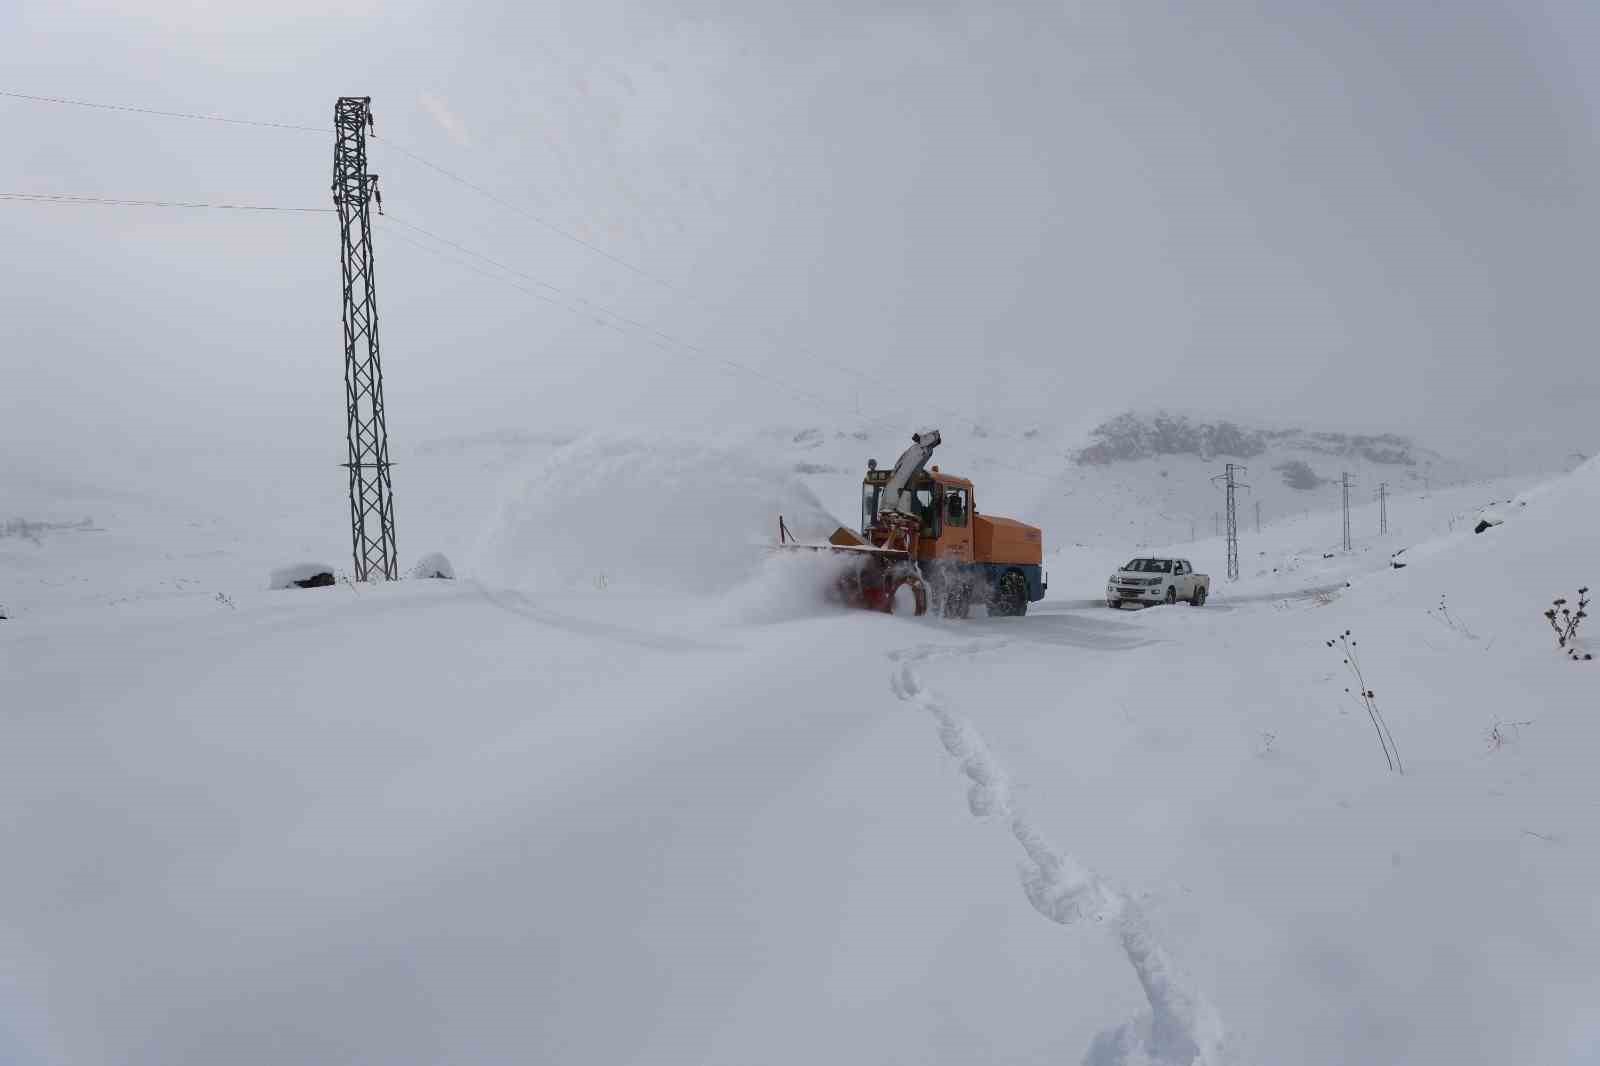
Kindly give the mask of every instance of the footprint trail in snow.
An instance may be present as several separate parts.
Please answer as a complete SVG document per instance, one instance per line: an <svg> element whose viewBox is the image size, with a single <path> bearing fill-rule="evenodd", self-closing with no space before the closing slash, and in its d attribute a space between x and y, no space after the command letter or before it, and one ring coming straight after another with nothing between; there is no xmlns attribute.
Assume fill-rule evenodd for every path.
<svg viewBox="0 0 1600 1066"><path fill-rule="evenodd" d="M1002 820L1026 856L1019 869L1021 883L1034 910L1054 922L1067 926L1084 919L1111 926L1143 990L1149 1009L1127 1023L1096 1035L1085 1055L1084 1066L1222 1066L1225 1032L1213 1008L1185 984L1163 949L1158 945L1140 907L1070 855L1053 847L1016 804L1006 775L973 725L949 709L923 685L914 664L941 653L932 648L897 654L891 685L898 698L921 708L936 721L941 742L969 782L968 807L975 817Z"/></svg>

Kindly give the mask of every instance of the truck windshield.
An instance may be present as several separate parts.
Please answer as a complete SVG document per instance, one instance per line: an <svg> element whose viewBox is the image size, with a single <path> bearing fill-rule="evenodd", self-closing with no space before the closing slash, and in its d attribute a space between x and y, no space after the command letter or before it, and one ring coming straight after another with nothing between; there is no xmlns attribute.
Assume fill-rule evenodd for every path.
<svg viewBox="0 0 1600 1066"><path fill-rule="evenodd" d="M1122 569L1127 572L1162 573L1170 573L1172 569L1172 561L1168 560L1145 558L1138 558L1130 561Z"/></svg>
<svg viewBox="0 0 1600 1066"><path fill-rule="evenodd" d="M915 488L913 495L914 508L921 521L921 533L924 537L937 538L941 528L939 509L935 504L935 492L932 485ZM883 485L863 483L861 532L866 536L876 523L883 490Z"/></svg>

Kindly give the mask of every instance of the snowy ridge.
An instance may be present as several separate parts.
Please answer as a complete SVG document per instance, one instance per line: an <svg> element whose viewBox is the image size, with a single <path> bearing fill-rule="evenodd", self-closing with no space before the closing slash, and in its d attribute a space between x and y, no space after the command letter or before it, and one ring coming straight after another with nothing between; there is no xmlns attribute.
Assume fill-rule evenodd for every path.
<svg viewBox="0 0 1600 1066"><path fill-rule="evenodd" d="M1070 855L1055 849L1013 800L1008 779L971 723L945 707L942 701L925 687L912 664L939 651L926 649L891 656L900 662L890 682L895 695L929 713L937 722L941 743L970 782L967 805L976 818L1001 818L1028 858L1019 870L1024 890L1034 910L1054 923L1070 926L1082 919L1110 923L1145 995L1149 1008L1147 1014L1098 1035L1084 1059L1086 1066L1217 1066L1223 1062L1224 1031L1215 1010L1182 982L1139 907Z"/></svg>
<svg viewBox="0 0 1600 1066"><path fill-rule="evenodd" d="M1095 442L1075 453L1074 460L1081 465L1101 465L1166 456L1189 455L1208 460L1219 458L1248 460L1260 457L1273 448L1344 459L1357 459L1383 466L1407 467L1447 465L1443 456L1418 446L1411 438L1398 434L1354 434L1289 428L1268 428L1245 426L1229 420L1204 420L1162 411L1146 415L1128 411L1096 427L1090 434Z"/></svg>

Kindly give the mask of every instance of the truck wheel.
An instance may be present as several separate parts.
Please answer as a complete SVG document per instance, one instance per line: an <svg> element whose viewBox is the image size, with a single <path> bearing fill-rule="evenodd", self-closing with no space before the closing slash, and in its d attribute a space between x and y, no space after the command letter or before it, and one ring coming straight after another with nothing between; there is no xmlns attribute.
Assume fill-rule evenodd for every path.
<svg viewBox="0 0 1600 1066"><path fill-rule="evenodd" d="M998 583L994 603L995 613L1005 616L1025 616L1028 604L1028 593L1026 580L1021 573L1011 571L1004 574Z"/></svg>
<svg viewBox="0 0 1600 1066"><path fill-rule="evenodd" d="M1112 609L1120 609L1122 605L1121 600L1109 599L1106 602L1107 606Z"/></svg>
<svg viewBox="0 0 1600 1066"><path fill-rule="evenodd" d="M885 609L888 614L919 616L926 614L928 605L927 588L921 578L913 574L896 580L891 586L885 605Z"/></svg>
<svg viewBox="0 0 1600 1066"><path fill-rule="evenodd" d="M1194 606L1199 607L1204 605L1207 598L1207 591L1204 585L1197 585L1190 602Z"/></svg>
<svg viewBox="0 0 1600 1066"><path fill-rule="evenodd" d="M1177 598L1175 586L1169 586L1167 590L1165 600L1166 604L1171 605L1176 604Z"/></svg>
<svg viewBox="0 0 1600 1066"><path fill-rule="evenodd" d="M944 613L947 618L965 619L969 616L971 592L970 586L963 584L955 584L950 587L945 598Z"/></svg>

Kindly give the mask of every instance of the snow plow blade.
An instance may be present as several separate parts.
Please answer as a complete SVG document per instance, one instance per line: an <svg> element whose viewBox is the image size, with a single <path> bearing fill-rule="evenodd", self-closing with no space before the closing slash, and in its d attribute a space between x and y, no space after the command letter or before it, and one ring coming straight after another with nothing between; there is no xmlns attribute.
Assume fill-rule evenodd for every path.
<svg viewBox="0 0 1600 1066"><path fill-rule="evenodd" d="M837 528L826 544L805 544L794 540L781 516L779 520L780 541L774 550L824 552L846 561L841 571L824 593L830 602L886 613L919 616L926 614L928 607L928 588L915 561L907 552L872 546L856 533L844 527Z"/></svg>
<svg viewBox="0 0 1600 1066"><path fill-rule="evenodd" d="M849 547L863 547L868 546L868 542L856 532L845 527L841 526L829 537L829 543L834 546Z"/></svg>

